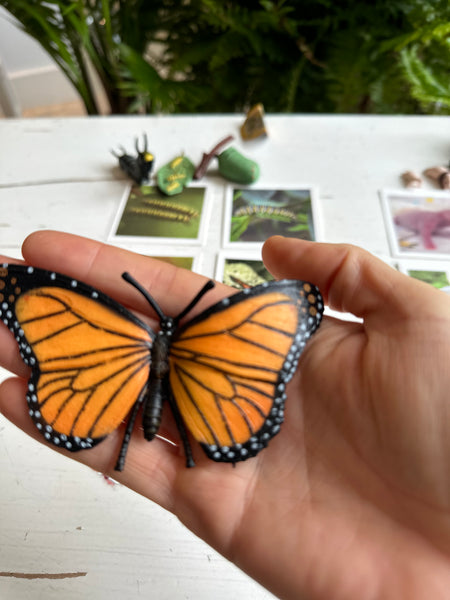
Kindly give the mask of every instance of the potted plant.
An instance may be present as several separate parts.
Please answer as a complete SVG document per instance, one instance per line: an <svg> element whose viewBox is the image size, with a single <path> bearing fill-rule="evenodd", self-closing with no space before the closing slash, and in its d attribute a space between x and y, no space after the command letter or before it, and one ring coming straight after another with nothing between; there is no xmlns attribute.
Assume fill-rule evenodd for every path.
<svg viewBox="0 0 450 600"><path fill-rule="evenodd" d="M450 62L450 6L447 0L377 0L371 3L339 0L250 0L244 4L235 0L80 0L76 1L0 0L0 4L10 12L25 31L37 40L54 59L78 91L89 115L99 113L92 82L92 72L96 73L108 99L112 113L139 112L226 112L241 111L256 102L262 102L267 112L416 113L450 114L450 86L448 66Z"/></svg>

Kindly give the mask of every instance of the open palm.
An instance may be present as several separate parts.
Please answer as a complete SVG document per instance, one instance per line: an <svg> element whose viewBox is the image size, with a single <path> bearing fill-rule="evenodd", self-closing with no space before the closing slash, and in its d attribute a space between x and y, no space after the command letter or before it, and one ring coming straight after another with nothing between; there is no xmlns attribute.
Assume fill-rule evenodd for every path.
<svg viewBox="0 0 450 600"><path fill-rule="evenodd" d="M450 302L444 294L401 275L369 255L354 248L274 238L265 245L264 254L267 265L276 276L309 280L317 285L332 308L356 314L363 322L345 322L328 317L308 344L289 388L285 422L280 432L258 456L235 466L211 462L195 447L196 469L186 469L182 449L161 439L147 443L137 425L123 473L112 472L123 433L118 431L93 450L79 453L74 457L95 469L103 471L176 514L193 531L277 595L284 598L332 599L447 598L450 588L450 403L447 397L450 381ZM167 314L177 314L202 285L201 277L144 257L78 237L42 231L27 239L23 251L27 263L65 273L95 286L141 314L148 310L143 301L119 276L126 270L151 291ZM1 412L35 438L42 439L29 418L25 400L26 370L7 329L0 329L0 363L21 377L6 381L0 388ZM196 307L199 311L231 291L219 285ZM166 412L161 431L169 440L177 440L175 428Z"/></svg>

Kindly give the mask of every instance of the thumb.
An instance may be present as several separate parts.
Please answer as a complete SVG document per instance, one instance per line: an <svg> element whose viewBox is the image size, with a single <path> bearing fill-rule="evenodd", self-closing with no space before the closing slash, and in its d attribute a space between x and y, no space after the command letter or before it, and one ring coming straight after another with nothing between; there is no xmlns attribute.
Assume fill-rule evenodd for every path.
<svg viewBox="0 0 450 600"><path fill-rule="evenodd" d="M427 284L420 282L402 274L361 248L349 245L312 242L276 236L268 239L263 248L263 260L269 271L277 278L303 279L315 284L320 289L325 301L332 309L342 312L349 312L364 319L375 316L382 317L385 324L402 317L436 315L436 311L444 310L448 313L450 301L446 295Z"/></svg>

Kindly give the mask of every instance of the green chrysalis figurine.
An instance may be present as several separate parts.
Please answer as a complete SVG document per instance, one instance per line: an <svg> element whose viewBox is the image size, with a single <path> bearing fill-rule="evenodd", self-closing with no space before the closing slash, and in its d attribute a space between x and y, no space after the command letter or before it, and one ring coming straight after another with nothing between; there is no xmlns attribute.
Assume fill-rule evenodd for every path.
<svg viewBox="0 0 450 600"><path fill-rule="evenodd" d="M254 161L245 157L233 147L228 148L218 155L219 171L223 177L237 183L244 184L249 184L254 183L258 179L260 172L258 164Z"/></svg>

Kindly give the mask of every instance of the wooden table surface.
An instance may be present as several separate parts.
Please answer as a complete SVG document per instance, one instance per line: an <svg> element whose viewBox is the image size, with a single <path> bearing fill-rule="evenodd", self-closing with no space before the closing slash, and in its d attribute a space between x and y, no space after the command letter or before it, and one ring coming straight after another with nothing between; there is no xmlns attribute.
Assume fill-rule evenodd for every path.
<svg viewBox="0 0 450 600"><path fill-rule="evenodd" d="M448 161L450 142L450 117L267 116L268 139L243 143L238 133L243 117L235 116L121 117L0 121L0 253L19 258L22 239L35 229L56 228L106 241L127 184L109 151L123 145L132 152L135 138L146 131L157 168L184 151L195 163L222 138L231 133L236 136L235 146L260 164L262 174L257 186L265 188L316 186L318 193L322 240L357 244L387 260L389 248L378 195L380 188L402 188L399 175L407 169L419 170ZM173 516L122 486L108 484L102 476L31 440L0 416L0 599L42 598L46 600L148 598L160 600L249 598L260 600L273 597L184 528ZM201 182L209 186L211 214L205 241L194 249L198 256L198 271L213 277L217 254L220 250L225 182L213 174ZM138 252L164 254L156 239L133 246ZM187 248L177 243L173 252L183 253Z"/></svg>

